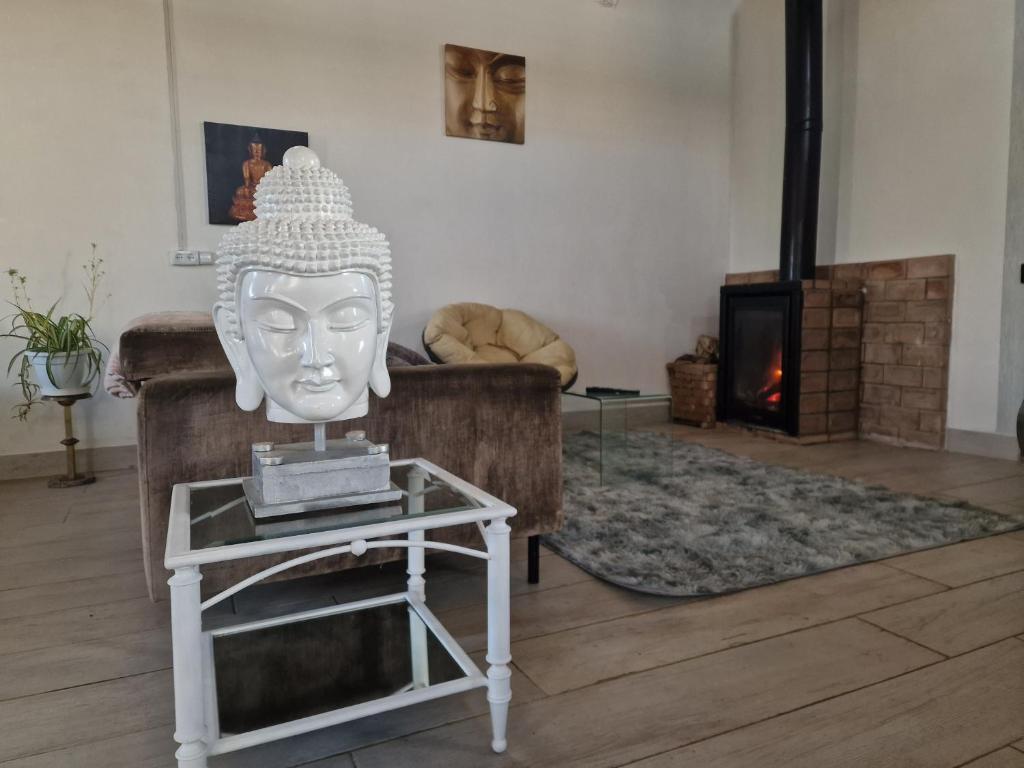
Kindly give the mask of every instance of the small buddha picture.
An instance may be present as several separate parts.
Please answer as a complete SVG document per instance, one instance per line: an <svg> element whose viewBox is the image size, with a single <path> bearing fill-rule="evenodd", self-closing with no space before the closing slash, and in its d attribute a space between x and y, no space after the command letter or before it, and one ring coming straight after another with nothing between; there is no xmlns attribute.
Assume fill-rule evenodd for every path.
<svg viewBox="0 0 1024 768"><path fill-rule="evenodd" d="M255 191L261 179L273 167L281 164L284 151L295 145L308 146L308 133L304 132L228 124L204 122L209 218L209 223L231 225L255 219Z"/></svg>
<svg viewBox="0 0 1024 768"><path fill-rule="evenodd" d="M525 57L448 44L444 48L445 114L446 136L468 138L519 144L523 144L525 139L525 104L526 66Z"/></svg>

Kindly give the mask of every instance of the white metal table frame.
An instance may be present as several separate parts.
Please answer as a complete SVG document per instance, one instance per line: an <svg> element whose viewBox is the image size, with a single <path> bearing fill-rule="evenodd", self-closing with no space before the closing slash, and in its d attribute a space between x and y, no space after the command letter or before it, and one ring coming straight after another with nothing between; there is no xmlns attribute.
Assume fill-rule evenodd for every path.
<svg viewBox="0 0 1024 768"><path fill-rule="evenodd" d="M164 566L175 572L170 580L176 730L173 737L180 745L175 754L179 768L206 768L208 756L234 751L348 722L360 718L486 686L492 725L492 750L501 753L507 748L506 728L511 689L509 548L510 530L507 520L516 514L516 509L423 459L392 461L392 467L408 466L408 514L399 519L351 527L192 550L190 546L190 490L241 483L240 478L179 484L173 488ZM421 626L412 621L413 685L392 695L240 734L219 735L213 660L213 638L294 622L403 602L422 620ZM202 629L202 611L273 575L305 563L342 554L363 555L368 549L404 546L407 550L407 591L381 597L206 631ZM425 551L428 547L487 560L487 674L483 674L426 606ZM314 548L318 549L266 569L203 601L200 594L201 566L233 560ZM462 670L465 677L428 686L424 667L428 627ZM447 484L480 506L448 512L424 513L425 481L431 476ZM485 551L426 539L426 531L469 523L477 524L485 543Z"/></svg>

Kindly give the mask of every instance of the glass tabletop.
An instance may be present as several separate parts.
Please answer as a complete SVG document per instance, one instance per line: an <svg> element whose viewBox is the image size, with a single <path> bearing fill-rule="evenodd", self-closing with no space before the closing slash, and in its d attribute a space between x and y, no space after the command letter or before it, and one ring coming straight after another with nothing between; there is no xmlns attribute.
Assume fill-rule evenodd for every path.
<svg viewBox="0 0 1024 768"><path fill-rule="evenodd" d="M401 498L394 501L321 510L293 515L259 518L254 516L242 489L241 479L213 484L206 483L187 486L189 550L193 551L313 533L338 530L373 524L480 508L480 502L434 474L426 473L426 479L408 476L415 465L406 463L391 466L391 482L404 491ZM414 487L418 482L423 484L422 494Z"/></svg>
<svg viewBox="0 0 1024 768"><path fill-rule="evenodd" d="M654 401L667 400L671 397L669 394L649 393L631 394L633 393L622 394L604 393L591 393L575 391L566 391L563 394L575 397L588 399L600 402L613 401Z"/></svg>
<svg viewBox="0 0 1024 768"><path fill-rule="evenodd" d="M575 416L585 416L590 424L577 435L567 434L563 441L573 452L582 451L591 441L596 449L595 480L599 486L614 485L635 479L635 468L631 469L633 456L637 451L644 452L643 442L632 447L629 435L631 430L631 412L645 425L667 421L670 417L667 406L671 399L671 395L652 393L628 394L571 392L563 393L580 400L564 404L563 413L569 411ZM582 421L577 417L573 423L579 428ZM656 403L665 407L654 408Z"/></svg>

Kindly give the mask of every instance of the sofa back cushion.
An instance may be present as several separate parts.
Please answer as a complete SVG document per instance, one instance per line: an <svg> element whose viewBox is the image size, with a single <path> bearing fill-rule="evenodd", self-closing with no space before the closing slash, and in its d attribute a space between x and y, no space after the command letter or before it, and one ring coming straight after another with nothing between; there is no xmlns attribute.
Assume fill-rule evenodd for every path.
<svg viewBox="0 0 1024 768"><path fill-rule="evenodd" d="M202 373L223 373L231 370L216 333L210 312L160 312L141 316L132 321L120 337L119 346L121 373L129 382L140 382L165 374L189 372ZM388 344L387 363L389 368L402 366L430 364L425 358L414 351L397 344Z"/></svg>

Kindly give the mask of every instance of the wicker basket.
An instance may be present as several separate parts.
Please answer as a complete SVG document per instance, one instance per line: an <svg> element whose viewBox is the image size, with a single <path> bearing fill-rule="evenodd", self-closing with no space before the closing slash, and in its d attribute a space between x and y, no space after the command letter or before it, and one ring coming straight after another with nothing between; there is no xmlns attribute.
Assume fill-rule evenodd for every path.
<svg viewBox="0 0 1024 768"><path fill-rule="evenodd" d="M671 389L671 414L673 419L684 423L703 428L714 428L716 421L717 364L711 364L683 361L676 361L667 365Z"/></svg>

